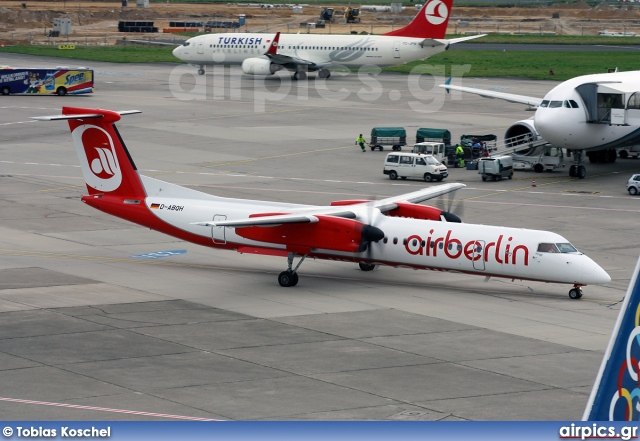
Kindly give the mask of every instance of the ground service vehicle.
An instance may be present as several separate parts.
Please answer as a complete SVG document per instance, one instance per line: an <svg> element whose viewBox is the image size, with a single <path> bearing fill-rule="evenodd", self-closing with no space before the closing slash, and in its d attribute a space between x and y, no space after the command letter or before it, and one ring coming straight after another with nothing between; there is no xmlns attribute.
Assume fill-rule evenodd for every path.
<svg viewBox="0 0 640 441"><path fill-rule="evenodd" d="M635 174L637 175L634 175L628 180L627 185L627 191L632 195L637 195L640 191L640 174Z"/></svg>
<svg viewBox="0 0 640 441"><path fill-rule="evenodd" d="M371 136L370 147L373 152L377 147L381 152L385 146L392 146L392 150L399 151L401 150L402 146L406 145L406 130L401 127L376 127L371 130Z"/></svg>
<svg viewBox="0 0 640 441"><path fill-rule="evenodd" d="M487 152L491 152L497 149L497 136L492 134L489 135L462 135L460 141L460 145L464 148L469 148L471 152L472 158L477 158L481 156L485 148Z"/></svg>
<svg viewBox="0 0 640 441"><path fill-rule="evenodd" d="M432 156L413 153L389 153L385 161L383 173L389 176L392 181L400 177L401 179L412 178L424 179L425 182L437 181L441 181L448 176L448 172L447 167Z"/></svg>
<svg viewBox="0 0 640 441"><path fill-rule="evenodd" d="M635 158L637 159L640 155L640 146L631 146L624 148L618 149L618 153L620 157L620 158L624 159L631 158Z"/></svg>
<svg viewBox="0 0 640 441"><path fill-rule="evenodd" d="M438 161L444 163L446 159L445 148L445 144L441 142L422 142L414 145L412 151L413 153L417 153L434 156Z"/></svg>
<svg viewBox="0 0 640 441"><path fill-rule="evenodd" d="M504 156L488 157L483 157L478 160L478 173L482 175L482 180L485 181L490 178L495 181L500 180L504 177L513 178L513 160L511 156L505 155Z"/></svg>
<svg viewBox="0 0 640 441"><path fill-rule="evenodd" d="M451 134L449 130L443 129L423 128L419 128L416 133L416 143L429 142L442 142L447 146L451 145Z"/></svg>
<svg viewBox="0 0 640 441"><path fill-rule="evenodd" d="M94 89L94 75L93 70L84 68L71 69L67 67L59 67L53 68L16 68L4 67L0 69L0 92L2 95L17 94L29 94L50 95L55 94L62 96L69 94L93 93Z"/></svg>
<svg viewBox="0 0 640 441"><path fill-rule="evenodd" d="M526 152L521 153L517 152L510 153L514 161L513 168L519 170L532 170L538 173L542 173L544 171L551 171L565 166L564 161L564 157L562 149L548 145L544 145L535 147Z"/></svg>

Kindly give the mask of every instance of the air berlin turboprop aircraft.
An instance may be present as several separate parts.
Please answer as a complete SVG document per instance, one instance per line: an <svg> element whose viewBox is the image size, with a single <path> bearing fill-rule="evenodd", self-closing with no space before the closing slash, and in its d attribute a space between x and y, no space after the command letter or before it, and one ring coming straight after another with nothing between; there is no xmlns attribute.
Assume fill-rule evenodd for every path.
<svg viewBox="0 0 640 441"><path fill-rule="evenodd" d="M564 238L551 232L468 224L463 224L456 215L434 207L424 206L418 203L463 188L464 184L446 184L376 201L358 200L335 201L329 206L302 205L218 197L140 175L114 124L123 115L140 112L63 107L62 115L33 118L41 120L68 120L89 194L82 197L84 203L107 213L196 244L240 252L288 257L288 268L279 274L278 281L284 288L298 283L298 268L306 257L356 262L364 272L381 265L458 272L485 276L574 284L568 295L575 299L582 297L581 286L610 282L608 274L587 256L579 252ZM294 257L301 257L294 268Z"/></svg>
<svg viewBox="0 0 640 441"><path fill-rule="evenodd" d="M255 75L270 75L282 69L291 71L295 80L306 78L306 71L318 71L319 78L328 78L330 74L329 68L333 66L356 68L366 65L391 66L427 58L445 50L452 44L483 36L479 35L446 40L445 35L451 11L453 0L429 0L406 27L379 36L369 35L347 35L236 33L208 34L191 38L173 51L174 56L191 64L199 66L199 74L205 74L205 65L241 65L244 73Z"/></svg>

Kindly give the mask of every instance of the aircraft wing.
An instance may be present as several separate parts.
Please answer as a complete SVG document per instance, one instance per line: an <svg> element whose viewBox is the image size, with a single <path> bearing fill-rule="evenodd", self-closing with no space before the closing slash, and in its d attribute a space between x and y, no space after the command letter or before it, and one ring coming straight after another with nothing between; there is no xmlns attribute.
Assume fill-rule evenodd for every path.
<svg viewBox="0 0 640 441"><path fill-rule="evenodd" d="M429 46L433 47L439 45L449 45L458 43L478 38L486 36L488 34L478 34L480 35L475 35L463 37L452 39L432 39L428 38L423 40L420 44L422 47Z"/></svg>
<svg viewBox="0 0 640 441"><path fill-rule="evenodd" d="M318 69L330 63L318 63L303 59L302 58L279 54L277 50L279 44L280 32L277 32L268 50L264 55L272 62L275 64L281 65L289 69L294 69L298 66L309 66L315 69Z"/></svg>
<svg viewBox="0 0 640 441"><path fill-rule="evenodd" d="M407 203L417 203L440 196L464 187L464 184L454 183L440 185L376 201L369 201L346 206L306 207L292 213L282 214L266 214L244 219L217 221L207 221L195 222L194 225L206 226L242 228L244 227L261 226L265 227L285 224L300 223L314 223L319 222L318 216L329 216L353 219L357 218L359 213L367 213L373 208L378 209L382 212L390 211L398 207L397 203L403 202Z"/></svg>
<svg viewBox="0 0 640 441"><path fill-rule="evenodd" d="M457 38L448 40L449 44L454 44L470 40L486 36L488 34L478 34L480 35L475 35Z"/></svg>
<svg viewBox="0 0 640 441"><path fill-rule="evenodd" d="M449 78L446 83L438 86L444 88L448 91L451 90L455 90L474 94L489 98L495 98L504 100L510 102L526 104L534 107L538 107L544 99L539 98L513 94L481 89L470 87L455 86L450 84L451 78Z"/></svg>
<svg viewBox="0 0 640 441"><path fill-rule="evenodd" d="M391 197L376 201L374 201L374 207L384 212L394 209L398 207L397 203L399 202L418 203L455 191L466 186L464 184L456 183L450 183L427 188L410 193Z"/></svg>

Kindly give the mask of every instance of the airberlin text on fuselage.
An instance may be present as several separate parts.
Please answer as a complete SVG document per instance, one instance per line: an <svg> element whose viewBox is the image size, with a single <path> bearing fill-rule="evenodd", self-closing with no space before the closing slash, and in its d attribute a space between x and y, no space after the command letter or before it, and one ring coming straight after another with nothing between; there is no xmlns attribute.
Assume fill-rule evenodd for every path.
<svg viewBox="0 0 640 441"><path fill-rule="evenodd" d="M218 44L247 44L251 45L253 44L258 45L262 43L263 38L247 37L219 37L219 41Z"/></svg>
<svg viewBox="0 0 640 441"><path fill-rule="evenodd" d="M429 230L429 236L424 243L422 237L418 235L413 235L408 238L405 245L406 251L412 255L421 255L437 257L438 249L447 257L454 260L463 257L471 261L476 261L483 259L485 262L494 261L500 264L508 264L515 265L519 254L522 256L522 263L528 267L529 255L529 250L527 246L523 245L518 245L512 248L512 242L513 238L509 237L505 240L501 234L495 242L489 242L482 248L484 241L474 240L468 241L464 246L460 240L451 237L453 230L449 230L444 237L433 237L434 229Z"/></svg>

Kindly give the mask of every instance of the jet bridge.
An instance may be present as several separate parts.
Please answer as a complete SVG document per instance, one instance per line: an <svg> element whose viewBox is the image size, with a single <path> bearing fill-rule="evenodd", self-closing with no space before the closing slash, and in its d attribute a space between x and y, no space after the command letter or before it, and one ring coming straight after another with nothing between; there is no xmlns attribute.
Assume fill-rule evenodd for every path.
<svg viewBox="0 0 640 441"><path fill-rule="evenodd" d="M575 89L580 95L585 105L587 114L587 123L598 124L621 125L640 125L640 91L636 85L630 85L619 82L607 82L605 83L587 83L579 86Z"/></svg>

